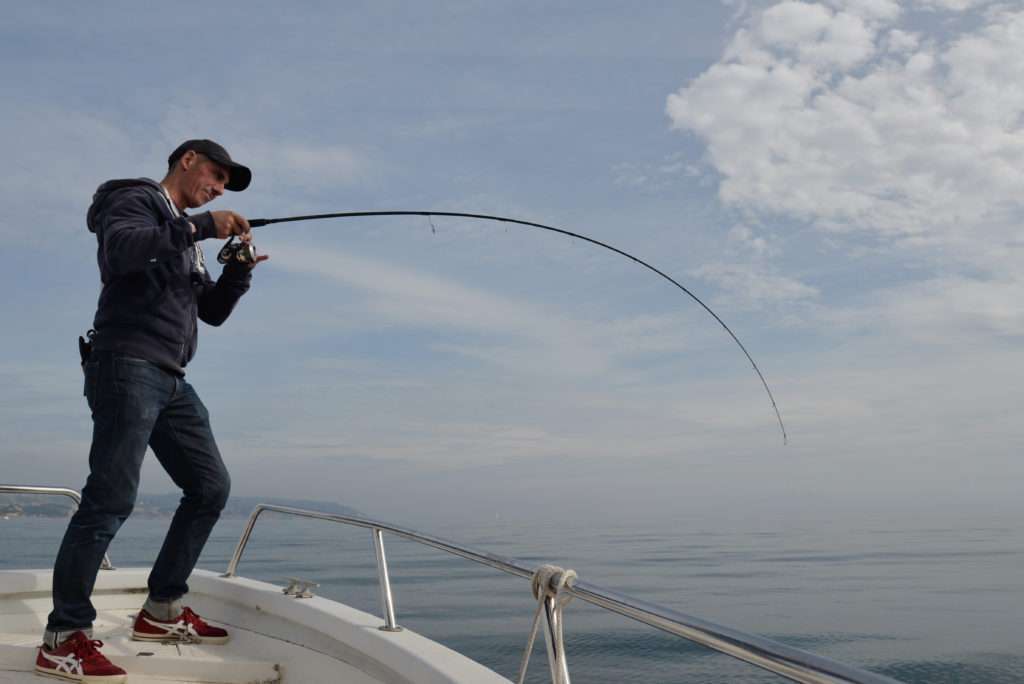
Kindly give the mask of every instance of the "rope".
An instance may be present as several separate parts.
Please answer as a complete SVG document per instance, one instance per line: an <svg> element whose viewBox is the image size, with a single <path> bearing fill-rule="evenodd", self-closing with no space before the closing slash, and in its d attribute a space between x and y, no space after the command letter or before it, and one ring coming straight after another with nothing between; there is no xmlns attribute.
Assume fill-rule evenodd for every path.
<svg viewBox="0 0 1024 684"><path fill-rule="evenodd" d="M531 584L532 593L538 604L534 614L532 626L520 667L517 684L524 682L546 600L550 597L554 602L553 610L559 617L562 610L573 598L571 594L563 590L567 587L571 588L577 577L575 570L567 570L557 566L546 564L537 568L532 577ZM553 647L554 653L564 653L564 644L560 618L557 622L558 628L552 635L555 641Z"/></svg>

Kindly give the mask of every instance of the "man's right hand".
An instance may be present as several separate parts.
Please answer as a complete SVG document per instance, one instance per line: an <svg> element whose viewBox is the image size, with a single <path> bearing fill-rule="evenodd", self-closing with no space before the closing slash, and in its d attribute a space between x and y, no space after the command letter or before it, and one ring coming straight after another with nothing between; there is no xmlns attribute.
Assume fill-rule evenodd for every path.
<svg viewBox="0 0 1024 684"><path fill-rule="evenodd" d="M250 232L250 227L246 218L239 214L232 211L224 210L210 211L210 213L214 221L217 237L220 239L225 239L235 235L243 235Z"/></svg>

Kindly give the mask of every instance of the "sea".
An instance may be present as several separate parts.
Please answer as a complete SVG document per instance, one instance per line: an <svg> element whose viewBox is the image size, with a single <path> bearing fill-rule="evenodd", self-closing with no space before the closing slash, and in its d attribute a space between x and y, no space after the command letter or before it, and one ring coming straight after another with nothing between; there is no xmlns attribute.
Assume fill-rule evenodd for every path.
<svg viewBox="0 0 1024 684"><path fill-rule="evenodd" d="M938 684L995 684L1024 682L1024 529L1012 521L987 520L940 525L845 524L838 522L723 527L710 524L649 523L593 526L529 525L500 520L473 520L425 532L536 565L549 562L572 568L586 581L703 619L756 634L907 682ZM514 681L535 610L528 581L385 534L399 624L466 654ZM780 682L774 675L576 600L565 608L565 640L571 677L576 684ZM269 513L262 515L238 570L242 575L282 585L289 576L318 581L316 593L380 615L374 552L369 532L316 520L294 519ZM0 521L0 568L51 567L66 519L25 517ZM168 519L131 518L109 549L115 567L148 566L156 556ZM223 572L244 527L245 518L221 519L200 560L200 567ZM538 636L527 682L549 682L542 636Z"/></svg>

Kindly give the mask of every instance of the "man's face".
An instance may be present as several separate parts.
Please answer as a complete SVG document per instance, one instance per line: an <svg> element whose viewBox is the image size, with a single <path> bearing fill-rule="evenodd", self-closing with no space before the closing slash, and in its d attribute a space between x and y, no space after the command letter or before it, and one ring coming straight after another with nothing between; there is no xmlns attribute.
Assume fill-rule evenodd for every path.
<svg viewBox="0 0 1024 684"><path fill-rule="evenodd" d="M182 158L184 171L181 177L180 188L187 208L197 208L218 197L224 193L225 185L229 179L229 175L226 169L215 162L202 155L190 150Z"/></svg>

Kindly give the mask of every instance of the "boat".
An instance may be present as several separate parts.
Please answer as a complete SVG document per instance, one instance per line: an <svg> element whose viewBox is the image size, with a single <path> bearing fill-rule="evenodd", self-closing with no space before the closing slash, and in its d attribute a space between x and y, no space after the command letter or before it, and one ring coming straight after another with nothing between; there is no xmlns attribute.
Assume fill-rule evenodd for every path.
<svg viewBox="0 0 1024 684"><path fill-rule="evenodd" d="M551 565L536 566L383 521L262 503L253 509L224 573L198 568L189 578L189 604L207 619L231 630L231 640L225 645L131 641L131 623L147 592L148 568L117 568L105 557L92 597L98 613L93 637L104 642L104 655L128 672L129 684L217 683L228 684L508 684L512 681L470 658L398 625L384 544L385 534L415 542L530 582L537 607L517 679L523 682L537 633L543 632L551 684L571 684L570 668L563 638L563 610L571 599L582 601L775 673L786 680L808 684L898 684L894 679L622 594L581 580L576 572ZM238 572L250 537L261 515L266 512L362 528L370 533L375 551L380 601L380 617L314 594L317 583L293 577L285 587L244 577ZM0 684L24 684L45 681L34 673L36 652L51 604L51 569L0 570ZM80 503L78 491L61 487L0 484L0 493L61 495Z"/></svg>

